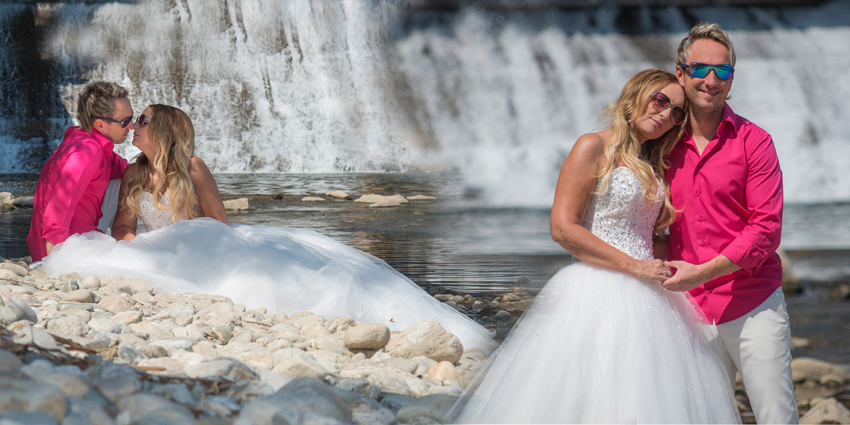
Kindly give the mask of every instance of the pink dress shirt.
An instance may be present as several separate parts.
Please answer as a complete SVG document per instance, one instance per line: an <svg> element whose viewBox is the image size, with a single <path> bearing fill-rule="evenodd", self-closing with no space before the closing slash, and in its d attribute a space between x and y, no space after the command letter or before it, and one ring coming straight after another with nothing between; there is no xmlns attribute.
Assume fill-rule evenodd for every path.
<svg viewBox="0 0 850 425"><path fill-rule="evenodd" d="M93 128L90 135L76 127L70 127L66 132L62 143L47 161L41 172L36 189L31 226L27 241L32 261L40 261L46 254L45 240L57 244L65 241L69 235L97 230L98 221L102 215L101 205L109 180L122 177L128 162L113 151L114 143Z"/></svg>
<svg viewBox="0 0 850 425"><path fill-rule="evenodd" d="M672 162L666 176L671 185L672 204L679 211L675 222L670 228L668 256L671 260L681 260L694 264L706 263L722 253L742 269L717 278L689 291L706 316L707 320L718 324L734 320L748 313L766 300L781 285L782 265L776 250L780 243L783 202L782 174L772 139L768 133L746 119L735 114L727 103L716 137L711 140L700 156L691 135L687 134L674 148L668 158Z"/></svg>

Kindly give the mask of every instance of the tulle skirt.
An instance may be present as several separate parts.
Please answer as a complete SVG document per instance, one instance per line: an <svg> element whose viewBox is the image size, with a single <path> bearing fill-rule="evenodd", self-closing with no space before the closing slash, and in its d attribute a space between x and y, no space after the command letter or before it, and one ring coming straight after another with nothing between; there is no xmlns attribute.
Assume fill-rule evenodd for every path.
<svg viewBox="0 0 850 425"><path fill-rule="evenodd" d="M95 232L71 236L42 261L40 267L52 276L75 271L83 275L113 275L123 278L143 278L158 291L166 293L197 293L222 295L250 308L266 307L271 312L281 312L291 315L304 311L331 317L349 316L359 321L385 324L393 331L406 329L423 320L436 319L448 331L458 336L465 348L474 347L490 352L496 347L490 331L454 309L439 302L403 275L379 259L310 230L267 226L227 225L209 218L181 221L154 231L140 234L132 241L115 241L112 237Z"/></svg>
<svg viewBox="0 0 850 425"><path fill-rule="evenodd" d="M563 269L551 279L501 347L496 352L447 418L462 423L741 423L729 376L720 360L718 348L707 340L696 309L685 294L667 291L660 284L640 281L624 275L578 263Z"/></svg>

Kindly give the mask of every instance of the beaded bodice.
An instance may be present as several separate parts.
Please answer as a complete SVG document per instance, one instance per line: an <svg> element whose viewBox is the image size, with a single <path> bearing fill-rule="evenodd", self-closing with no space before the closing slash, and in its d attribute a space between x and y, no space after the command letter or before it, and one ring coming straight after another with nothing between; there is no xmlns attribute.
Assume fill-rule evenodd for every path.
<svg viewBox="0 0 850 425"><path fill-rule="evenodd" d="M606 190L602 193L597 193L600 187L597 183L597 190L592 197L584 218L583 226L605 242L634 258L640 260L653 259L652 238L654 226L660 210L662 201L650 202L643 197L643 186L632 170L626 167L620 167L613 170Z"/></svg>
<svg viewBox="0 0 850 425"><path fill-rule="evenodd" d="M161 205L167 209L163 211L157 208L153 203L153 198L150 192L144 192L141 197L139 204L140 211L139 216L142 220L148 230L151 231L167 226L174 223L173 218L173 210L171 209L170 198L166 195L160 198Z"/></svg>

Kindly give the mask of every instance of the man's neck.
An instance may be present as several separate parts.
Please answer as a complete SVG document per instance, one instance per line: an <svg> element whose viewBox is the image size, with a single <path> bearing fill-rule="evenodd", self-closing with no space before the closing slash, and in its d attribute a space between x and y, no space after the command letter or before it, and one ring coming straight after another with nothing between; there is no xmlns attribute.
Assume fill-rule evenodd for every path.
<svg viewBox="0 0 850 425"><path fill-rule="evenodd" d="M703 151L711 140L716 136L719 126L723 119L725 104L724 107L719 108L715 111L708 113L702 113L696 110L691 110L690 132L696 145L699 154L701 155Z"/></svg>

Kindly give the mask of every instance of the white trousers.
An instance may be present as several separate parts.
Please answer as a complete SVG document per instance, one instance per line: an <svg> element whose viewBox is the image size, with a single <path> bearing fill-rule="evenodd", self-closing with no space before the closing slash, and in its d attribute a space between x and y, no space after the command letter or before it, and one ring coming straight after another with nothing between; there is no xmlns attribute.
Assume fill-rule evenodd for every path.
<svg viewBox="0 0 850 425"><path fill-rule="evenodd" d="M121 180L120 178L110 180L103 198L101 210L102 216L98 224L97 228L105 233L110 234L106 231L110 229L116 215L119 199L119 195Z"/></svg>
<svg viewBox="0 0 850 425"><path fill-rule="evenodd" d="M757 422L761 424L799 424L799 414L794 394L791 371L790 336L789 320L783 293L780 287L767 300L743 317L719 325L709 324L709 336L714 338L725 351L724 359L731 383L734 388L736 369L740 374Z"/></svg>

